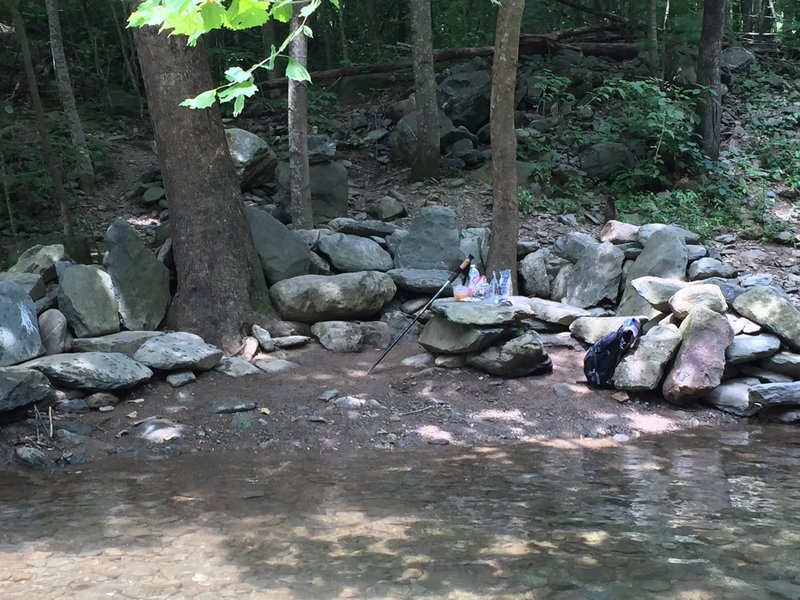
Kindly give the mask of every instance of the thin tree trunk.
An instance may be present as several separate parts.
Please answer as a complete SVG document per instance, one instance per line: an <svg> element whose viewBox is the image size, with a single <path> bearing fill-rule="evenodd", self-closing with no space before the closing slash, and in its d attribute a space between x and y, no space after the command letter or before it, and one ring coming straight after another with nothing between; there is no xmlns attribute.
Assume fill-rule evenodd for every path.
<svg viewBox="0 0 800 600"><path fill-rule="evenodd" d="M57 157L54 151L46 121L33 66L30 49L26 33L24 21L16 5L11 5L12 22L19 39L26 76L29 85L31 100L35 115L45 161L58 203L64 235L68 238L73 235L74 223L67 198Z"/></svg>
<svg viewBox="0 0 800 600"><path fill-rule="evenodd" d="M115 8L115 3L111 1L109 8L112 14L120 43L121 52L125 69L132 89L136 95L139 112L140 117L144 115L144 107L143 100L141 95L139 73L135 59L135 46L133 46L132 41L127 39L122 27ZM126 47L128 41L132 47L130 55Z"/></svg>
<svg viewBox="0 0 800 600"><path fill-rule="evenodd" d="M697 82L704 90L697 110L700 118L699 129L702 150L714 161L718 160L721 141L721 88L720 57L724 32L725 14L725 0L704 0L704 9L697 67Z"/></svg>
<svg viewBox="0 0 800 600"><path fill-rule="evenodd" d="M367 20L367 32L369 40L375 53L379 56L382 49L382 45L380 33L380 28L376 17L375 4L375 0L364 0L364 4Z"/></svg>
<svg viewBox="0 0 800 600"><path fill-rule="evenodd" d="M177 290L164 323L171 329L193 332L232 353L240 346L244 331L253 323L263 323L270 306L264 275L245 214L238 180L230 156L217 105L205 110L193 110L179 106L181 101L214 87L202 39L193 47L187 46L185 37L158 33L158 28L148 26L136 30L135 37L165 188L170 204L170 219L177 279Z"/></svg>
<svg viewBox="0 0 800 600"><path fill-rule="evenodd" d="M648 58L650 73L653 77L657 77L660 73L658 57L657 11L657 0L648 0L647 23L647 42Z"/></svg>
<svg viewBox="0 0 800 600"><path fill-rule="evenodd" d="M276 45L276 39L275 22L273 19L269 19L261 28L261 37L264 50L267 55L271 54L272 47ZM275 81L279 76L276 68L267 70L267 81ZM276 98L279 94L279 90L276 88L270 88L270 98Z"/></svg>
<svg viewBox="0 0 800 600"><path fill-rule="evenodd" d="M305 82L289 80L288 87L288 131L290 187L290 215L295 226L299 228L313 228L313 214L310 189L308 146L307 91ZM300 64L306 67L307 61L307 38L301 33L294 38L290 44L290 56ZM291 26L292 31L296 30L301 24L300 10L305 3L301 2L294 5Z"/></svg>
<svg viewBox="0 0 800 600"><path fill-rule="evenodd" d="M88 195L95 195L95 175L88 149L85 135L76 104L64 50L59 17L57 0L45 0L49 26L51 51L59 95L70 130L72 144L77 156L79 183L81 190Z"/></svg>
<svg viewBox="0 0 800 600"><path fill-rule="evenodd" d="M411 171L412 180L438 176L440 163L440 150L437 94L433 64L432 32L430 0L410 0L410 13L412 32L417 132L416 151Z"/></svg>
<svg viewBox="0 0 800 600"><path fill-rule="evenodd" d="M344 16L345 4L345 0L340 0L339 6L337 12L339 41L341 53L341 60L346 63L349 62L349 54L348 50Z"/></svg>
<svg viewBox="0 0 800 600"><path fill-rule="evenodd" d="M517 193L516 154L516 137L514 129L514 104L521 21L525 0L504 0L498 11L495 42L490 110L490 123L492 155L493 199L492 231L486 268L488 272L510 269L512 274L511 281L516 283L516 252L519 222L519 209Z"/></svg>

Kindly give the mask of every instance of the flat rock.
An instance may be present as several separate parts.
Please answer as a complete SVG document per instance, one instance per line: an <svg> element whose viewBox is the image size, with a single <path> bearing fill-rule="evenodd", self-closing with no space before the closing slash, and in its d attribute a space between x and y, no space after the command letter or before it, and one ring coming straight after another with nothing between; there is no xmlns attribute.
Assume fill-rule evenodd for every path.
<svg viewBox="0 0 800 600"><path fill-rule="evenodd" d="M191 371L178 371L169 373L166 377L167 383L174 388L180 387L196 381L196 375Z"/></svg>
<svg viewBox="0 0 800 600"><path fill-rule="evenodd" d="M330 220L327 224L332 230L339 233L367 237L377 236L382 237L388 236L398 229L396 225L380 220L370 220L368 219L360 220L344 217L339 217Z"/></svg>
<svg viewBox="0 0 800 600"><path fill-rule="evenodd" d="M547 300L540 298L520 298L519 302L526 304L530 310L532 316L542 321L559 325L568 326L572 324L577 318L591 316L587 310L564 303Z"/></svg>
<svg viewBox="0 0 800 600"><path fill-rule="evenodd" d="M301 347L306 345L311 342L313 338L303 335L290 335L286 336L279 336L272 339L276 349L288 349Z"/></svg>
<svg viewBox="0 0 800 600"><path fill-rule="evenodd" d="M779 352L768 358L761 361L761 367L790 377L796 380L800 380L800 354L788 352Z"/></svg>
<svg viewBox="0 0 800 600"><path fill-rule="evenodd" d="M240 357L224 357L213 367L214 371L222 373L230 377L240 377L264 373L258 368L245 359Z"/></svg>
<svg viewBox="0 0 800 600"><path fill-rule="evenodd" d="M519 332L510 327L479 327L456 323L442 317L434 317L427 322L418 340L420 345L427 350L435 354L461 354L481 351L498 342L507 340Z"/></svg>
<svg viewBox="0 0 800 600"><path fill-rule="evenodd" d="M764 286L754 286L734 300L734 308L743 316L759 324L767 330L777 335L788 345L791 350L800 351L800 311L769 288Z"/></svg>
<svg viewBox="0 0 800 600"><path fill-rule="evenodd" d="M639 226L618 221L613 219L606 222L600 232L599 236L600 242L609 242L615 244L634 242L638 241Z"/></svg>
<svg viewBox="0 0 800 600"><path fill-rule="evenodd" d="M63 244L54 244L52 245L37 245L33 246L22 253L15 264L8 270L11 272L20 273L34 273L40 275L46 284L56 279L56 270L55 265L60 261L65 260L66 256L65 249Z"/></svg>
<svg viewBox="0 0 800 600"><path fill-rule="evenodd" d="M467 364L472 367L498 377L511 378L550 373L552 369L552 362L547 354L537 333L530 331L499 345L492 346L478 354L467 355Z"/></svg>
<svg viewBox="0 0 800 600"><path fill-rule="evenodd" d="M135 353L133 359L152 368L167 371L191 369L201 371L211 369L221 360L223 353L220 349L208 344L199 336L185 332L174 332L165 334L146 340Z"/></svg>
<svg viewBox="0 0 800 600"><path fill-rule="evenodd" d="M413 293L424 294L434 294L449 280L450 272L439 269L414 269L402 268L388 270L386 274L391 277L398 289L402 289ZM453 296L452 286L447 286L443 292L442 297Z"/></svg>
<svg viewBox="0 0 800 600"><path fill-rule="evenodd" d="M760 407L754 405L750 398L750 388L754 385L758 385L760 380L753 378L745 378L725 381L701 398L703 403L711 405L718 409L738 416L747 417L755 414L759 411Z"/></svg>
<svg viewBox="0 0 800 600"><path fill-rule="evenodd" d="M800 405L800 382L786 383L761 384L750 387L750 401L764 407Z"/></svg>
<svg viewBox="0 0 800 600"><path fill-rule="evenodd" d="M681 280L650 276L642 276L631 281L631 285L636 292L658 311L665 312L670 311L669 300L673 297L675 293L691 284Z"/></svg>
<svg viewBox="0 0 800 600"><path fill-rule="evenodd" d="M40 370L54 384L73 388L99 390L114 390L134 387L149 380L153 373L148 367L122 354L117 353L83 352L52 355L38 358L20 365L24 368Z"/></svg>
<svg viewBox="0 0 800 600"><path fill-rule="evenodd" d="M72 351L77 352L105 352L120 353L132 358L145 341L164 335L162 332L152 331L123 331L117 333L96 337L74 339L71 344Z"/></svg>
<svg viewBox="0 0 800 600"><path fill-rule="evenodd" d="M656 223L651 223L640 226L637 234L637 238L640 244L645 245L650 238L656 233L666 229L670 229L677 233L683 240L687 244L695 244L699 242L700 238L698 234L678 226L668 224Z"/></svg>
<svg viewBox="0 0 800 600"><path fill-rule="evenodd" d="M0 413L13 410L27 406L45 399L50 394L51 386L45 375L35 369L5 368L0 368Z"/></svg>
<svg viewBox="0 0 800 600"><path fill-rule="evenodd" d="M769 357L777 353L780 348L781 344L780 340L777 336L769 334L761 334L759 335L739 335L735 336L733 342L726 351L726 359L729 364L737 364L755 361L756 360Z"/></svg>
<svg viewBox="0 0 800 600"><path fill-rule="evenodd" d="M346 321L323 321L312 325L311 330L312 334L316 336L322 346L330 351L338 353L352 353L361 352L364 346L364 329L360 324Z"/></svg>
<svg viewBox="0 0 800 600"><path fill-rule="evenodd" d="M669 305L672 312L678 319L685 319L693 308L697 306L704 306L709 309L719 313L724 314L728 307L727 302L720 288L714 285L707 284L703 285L691 285L678 290L669 300Z"/></svg>
<svg viewBox="0 0 800 600"><path fill-rule="evenodd" d="M287 360L279 359L273 360L260 360L255 362L254 365L262 371L269 374L281 374L295 369L299 367L298 364Z"/></svg>
<svg viewBox="0 0 800 600"><path fill-rule="evenodd" d="M7 282L12 282L18 284L26 291L33 301L39 300L45 296L46 290L45 282L40 274L34 273L12 272L2 272L0 275L0 284Z"/></svg>
<svg viewBox="0 0 800 600"><path fill-rule="evenodd" d="M498 326L516 323L527 317L532 316L526 305L518 303L508 306L486 302L461 302L449 299L440 299L433 302L430 309L433 314L443 317L452 322L464 325L485 326Z"/></svg>

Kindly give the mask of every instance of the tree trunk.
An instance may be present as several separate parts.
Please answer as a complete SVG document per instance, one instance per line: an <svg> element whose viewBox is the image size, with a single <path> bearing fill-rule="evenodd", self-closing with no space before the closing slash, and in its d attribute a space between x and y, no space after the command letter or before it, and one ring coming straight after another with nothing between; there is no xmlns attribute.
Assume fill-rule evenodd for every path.
<svg viewBox="0 0 800 600"><path fill-rule="evenodd" d="M136 61L136 52L133 40L128 37L130 31L122 28L113 1L109 6L118 36L120 43L121 54L127 75L132 89L136 96L140 117L144 117L144 105L140 88L140 79Z"/></svg>
<svg viewBox="0 0 800 600"><path fill-rule="evenodd" d="M12 5L10 10L12 18L12 23L19 39L26 77L28 81L31 97L31 102L36 118L37 127L47 168L59 206L63 232L66 238L73 236L74 223L62 179L61 171L58 160L53 148L43 109L31 56L30 48L27 37L24 21L16 5Z"/></svg>
<svg viewBox="0 0 800 600"><path fill-rule="evenodd" d="M272 46L276 46L276 37L275 22L272 18L261 26L261 36L265 54L267 55L271 54ZM273 81L278 79L278 72L276 68L267 70L267 81ZM272 99L278 97L279 93L278 88L270 88L270 93L269 95Z"/></svg>
<svg viewBox="0 0 800 600"><path fill-rule="evenodd" d="M647 46L649 67L651 76L658 77L660 73L658 57L657 11L657 0L648 0L647 21Z"/></svg>
<svg viewBox="0 0 800 600"><path fill-rule="evenodd" d="M136 30L135 37L162 173L169 202L174 256L177 274L177 290L165 322L169 328L193 332L231 352L239 348L246 325L262 320L270 308L263 271L251 237L237 177L230 157L218 107L202 110L193 110L178 106L182 101L214 87L202 40L194 47L187 46L185 37L158 33L158 28L148 26Z"/></svg>
<svg viewBox="0 0 800 600"><path fill-rule="evenodd" d="M724 32L725 14L725 0L705 0L697 66L697 83L704 89L698 109L700 119L699 130L702 150L714 161L718 161L721 139L721 88L720 57Z"/></svg>
<svg viewBox="0 0 800 600"><path fill-rule="evenodd" d="M430 0L410 0L410 15L412 27L413 53L417 130L416 151L410 177L415 180L437 176L439 172L440 156L439 124L437 94L433 63L432 30L430 4Z"/></svg>
<svg viewBox="0 0 800 600"><path fill-rule="evenodd" d="M516 260L519 220L519 212L517 192L516 157L516 138L514 128L514 104L521 21L525 0L504 0L499 8L496 27L490 110L490 123L492 155L493 201L492 231L486 268L488 272L510 269L512 274L511 280L516 285Z"/></svg>
<svg viewBox="0 0 800 600"><path fill-rule="evenodd" d="M349 62L349 54L348 50L344 16L345 0L340 0L337 12L338 30L339 43L341 52L341 61L345 63Z"/></svg>
<svg viewBox="0 0 800 600"><path fill-rule="evenodd" d="M364 0L364 5L367 21L367 34L376 56L380 56L382 45L379 25L376 17L375 0Z"/></svg>
<svg viewBox="0 0 800 600"><path fill-rule="evenodd" d="M290 192L290 215L295 226L299 228L313 228L313 215L310 188L308 145L307 90L305 82L289 80L288 87L288 129ZM307 61L307 38L301 33L294 38L290 44L290 56L300 64L306 67ZM305 3L293 4L293 15L291 25L292 31L296 30L301 24L300 10Z"/></svg>
<svg viewBox="0 0 800 600"><path fill-rule="evenodd" d="M77 156L79 183L80 187L86 194L92 196L95 192L95 175L88 149L85 135L77 109L64 50L57 4L57 0L45 0L49 26L51 50L57 86L60 98L70 130L72 144Z"/></svg>

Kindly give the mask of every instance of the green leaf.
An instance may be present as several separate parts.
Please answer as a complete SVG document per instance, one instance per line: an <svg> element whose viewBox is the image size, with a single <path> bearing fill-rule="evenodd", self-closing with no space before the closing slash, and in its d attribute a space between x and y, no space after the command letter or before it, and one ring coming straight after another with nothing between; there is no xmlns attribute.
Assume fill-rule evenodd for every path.
<svg viewBox="0 0 800 600"><path fill-rule="evenodd" d="M238 97L249 97L256 93L258 90L252 80L234 84L220 91L218 95L220 102L228 102Z"/></svg>
<svg viewBox="0 0 800 600"><path fill-rule="evenodd" d="M237 96L234 102L234 106L233 115L235 117L240 115L244 107L244 96Z"/></svg>
<svg viewBox="0 0 800 600"><path fill-rule="evenodd" d="M234 66L226 70L224 74L226 79L231 82L237 83L250 80L252 76L250 72L245 70L238 66Z"/></svg>
<svg viewBox="0 0 800 600"><path fill-rule="evenodd" d="M322 0L314 0L301 8L300 13L300 17L306 18L313 14L316 9L320 6Z"/></svg>
<svg viewBox="0 0 800 600"><path fill-rule="evenodd" d="M331 4L333 4L338 10L340 7L340 1L338 0L329 0Z"/></svg>
<svg viewBox="0 0 800 600"><path fill-rule="evenodd" d="M273 6L271 12L271 16L275 19L281 22L286 23L290 21L292 16L292 5L291 0L278 0Z"/></svg>
<svg viewBox="0 0 800 600"><path fill-rule="evenodd" d="M302 31L303 35L308 38L313 38L313 32L310 27L306 26L303 26Z"/></svg>
<svg viewBox="0 0 800 600"><path fill-rule="evenodd" d="M216 90L208 90L193 98L187 99L180 103L180 106L188 107L192 109L203 109L211 107L215 102L217 94Z"/></svg>
<svg viewBox="0 0 800 600"><path fill-rule="evenodd" d="M311 81L310 75L304 66L299 63L293 58L289 57L285 73L285 76L290 79L297 81Z"/></svg>
<svg viewBox="0 0 800 600"><path fill-rule="evenodd" d="M215 2L205 2L200 9L204 28L206 32L222 27L226 14L224 7Z"/></svg>

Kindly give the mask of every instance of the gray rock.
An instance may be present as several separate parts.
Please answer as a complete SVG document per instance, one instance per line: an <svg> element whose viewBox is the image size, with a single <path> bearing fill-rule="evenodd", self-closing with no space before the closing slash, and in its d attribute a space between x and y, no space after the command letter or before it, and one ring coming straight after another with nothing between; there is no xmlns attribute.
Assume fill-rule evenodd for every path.
<svg viewBox="0 0 800 600"><path fill-rule="evenodd" d="M680 329L683 337L683 342L678 352L675 363L664 382L662 390L664 396L670 403L683 404L690 400L706 395L720 384L725 365L725 351L733 340L733 333L727 319L722 315L703 306L698 306L692 310L683 322Z"/></svg>
<svg viewBox="0 0 800 600"><path fill-rule="evenodd" d="M34 304L27 292L18 284L10 282L0 283L0 366L13 365L44 354L45 349L40 336Z"/></svg>
<svg viewBox="0 0 800 600"><path fill-rule="evenodd" d="M347 169L342 162L333 161L328 163L310 165L310 172L312 207L315 225L347 214L348 206L348 194L349 186Z"/></svg>
<svg viewBox="0 0 800 600"><path fill-rule="evenodd" d="M109 274L96 265L69 265L65 263L59 263L59 276L60 286L58 294L59 308L66 318L76 337L80 338L97 336L120 331L119 308L113 283Z"/></svg>
<svg viewBox="0 0 800 600"><path fill-rule="evenodd" d="M72 340L71 345L71 350L75 352L103 352L120 353L132 358L141 345L147 340L161 336L163 332L147 331L123 331L120 332L93 338L81 338Z"/></svg>
<svg viewBox="0 0 800 600"><path fill-rule="evenodd" d="M570 324L569 329L572 335L578 339L588 344L593 344L606 334L616 331L630 316L599 317L585 316L576 319ZM644 316L636 316L640 319L644 319Z"/></svg>
<svg viewBox="0 0 800 600"><path fill-rule="evenodd" d="M423 369L433 364L434 358L431 354L426 352L408 357L401 361L402 366L419 369Z"/></svg>
<svg viewBox="0 0 800 600"><path fill-rule="evenodd" d="M97 409L105 407L115 407L120 403L120 399L116 396L107 392L97 392L87 396L83 399L88 407Z"/></svg>
<svg viewBox="0 0 800 600"><path fill-rule="evenodd" d="M726 300L719 287L712 285L690 285L679 290L670 298L669 305L672 312L678 319L682 319L686 318L691 310L697 306L704 306L709 309L719 313L724 314L728 307Z"/></svg>
<svg viewBox="0 0 800 600"><path fill-rule="evenodd" d="M134 387L149 380L152 376L152 371L142 364L122 354L116 353L82 352L47 356L38 358L23 364L23 368L38 370L48 377L53 384L72 388L96 390L114 390Z"/></svg>
<svg viewBox="0 0 800 600"><path fill-rule="evenodd" d="M761 333L762 329L760 325L743 317L739 317L733 314L729 313L726 315L735 335L743 334L754 334Z"/></svg>
<svg viewBox="0 0 800 600"><path fill-rule="evenodd" d="M404 115L398 122L389 139L392 157L408 165L413 163L417 147L417 114L415 110ZM441 109L439 115L439 134L440 144L443 150L449 141L466 137L463 133L459 136L453 123Z"/></svg>
<svg viewBox="0 0 800 600"><path fill-rule="evenodd" d="M602 242L609 242L615 244L629 243L638 241L638 236L639 226L618 221L613 219L606 222L599 234L599 240Z"/></svg>
<svg viewBox="0 0 800 600"><path fill-rule="evenodd" d="M162 444L168 441L181 438L183 432L184 426L169 419L161 418L152 418L146 420L139 425L139 437L149 442L153 443Z"/></svg>
<svg viewBox="0 0 800 600"><path fill-rule="evenodd" d="M800 354L785 352L779 352L761 362L761 366L766 369L788 376L796 380L800 380Z"/></svg>
<svg viewBox="0 0 800 600"><path fill-rule="evenodd" d="M637 240L643 247L654 233L667 229L671 229L681 237L687 245L698 243L700 238L696 233L675 225L659 223L650 223L639 227L637 236Z"/></svg>
<svg viewBox="0 0 800 600"><path fill-rule="evenodd" d="M489 70L473 70L465 72L455 73L445 78L438 86L438 94L443 110L455 125L462 125L472 132L476 132L489 121L489 116L491 85L491 74Z"/></svg>
<svg viewBox="0 0 800 600"><path fill-rule="evenodd" d="M666 312L671 310L669 302L676 292L692 284L676 279L669 279L660 277L644 276L633 279L630 283L634 290L654 308L659 311Z"/></svg>
<svg viewBox="0 0 800 600"><path fill-rule="evenodd" d="M616 142L601 142L588 147L580 153L579 158L581 168L590 179L610 180L619 173L632 168L636 163L636 159L632 151L626 145Z"/></svg>
<svg viewBox="0 0 800 600"><path fill-rule="evenodd" d="M395 254L395 268L438 269L452 271L459 263L459 235L456 225L454 211L450 208L438 206L423 207L420 212L411 222L407 236L400 242Z"/></svg>
<svg viewBox="0 0 800 600"><path fill-rule="evenodd" d="M633 351L625 355L616 370L614 376L614 385L617 389L629 391L644 391L657 389L662 382L668 366L673 359L682 341L682 336L675 325L658 325L649 330L646 334L639 339Z"/></svg>
<svg viewBox="0 0 800 600"><path fill-rule="evenodd" d="M305 346L312 341L311 337L303 335L288 335L286 336L281 336L273 338L273 341L276 348L281 349L290 349Z"/></svg>
<svg viewBox="0 0 800 600"><path fill-rule="evenodd" d="M188 369L201 371L211 369L222 359L223 352L219 349L206 343L200 336L185 332L166 333L166 334L146 340L135 353L133 359L151 368L167 371L182 370Z"/></svg>
<svg viewBox="0 0 800 600"><path fill-rule="evenodd" d="M467 360L468 365L495 376L511 378L552 372L552 362L544 349L541 340L536 332L531 331L500 345L491 347L478 354L468 355Z"/></svg>
<svg viewBox="0 0 800 600"><path fill-rule="evenodd" d="M56 309L48 309L38 316L38 325L41 338L46 354L57 354L62 353L66 350L68 339L67 321L65 315Z"/></svg>
<svg viewBox="0 0 800 600"><path fill-rule="evenodd" d="M59 284L48 284L45 296L35 301L34 303L37 314L41 313L48 309L57 307L57 299L59 288Z"/></svg>
<svg viewBox="0 0 800 600"><path fill-rule="evenodd" d="M390 235L398 230L398 226L378 220L361 220L344 217L339 217L330 220L327 224L334 232L365 237L370 237L374 236L383 237Z"/></svg>
<svg viewBox="0 0 800 600"><path fill-rule="evenodd" d="M46 293L46 288L45 283L41 275L34 273L11 272L0 273L0 284L8 282L16 283L22 287L34 301L38 300L44 297Z"/></svg>
<svg viewBox="0 0 800 600"><path fill-rule="evenodd" d="M308 151L310 163L315 163L328 162L335 159L336 151L336 142L327 135L323 134L309 134L307 138Z"/></svg>
<svg viewBox="0 0 800 600"><path fill-rule="evenodd" d="M779 296L770 288L762 286L754 286L734 300L734 308L743 316L759 324L767 330L777 335L794 351L800 351L800 311L783 298Z"/></svg>
<svg viewBox="0 0 800 600"><path fill-rule="evenodd" d="M769 370L765 369L753 364L743 364L737 368L742 375L753 377L758 379L760 383L786 383L794 381L792 377Z"/></svg>
<svg viewBox="0 0 800 600"><path fill-rule="evenodd" d="M800 405L800 382L793 382L791 383L785 383L763 384L755 385L750 388L750 401L763 407Z"/></svg>
<svg viewBox="0 0 800 600"><path fill-rule="evenodd" d="M562 236L556 239L552 246L552 251L555 255L568 261L574 263L578 261L585 251L593 249L598 246L598 242L591 236L587 234L579 232L572 232L564 236Z"/></svg>
<svg viewBox="0 0 800 600"><path fill-rule="evenodd" d="M333 274L332 266L323 258L314 252L310 252L310 261L309 274L318 275L323 275L327 276Z"/></svg>
<svg viewBox="0 0 800 600"><path fill-rule="evenodd" d="M252 334L258 342L261 349L265 352L269 353L274 352L276 347L273 339L269 332L265 329L256 324L254 324L252 328Z"/></svg>
<svg viewBox="0 0 800 600"><path fill-rule="evenodd" d="M276 308L284 319L310 323L328 320L341 320L366 318L378 313L396 294L396 286L390 277L384 273L369 271L357 273L348 273L327 277L315 275L300 276L278 282L270 288L270 296Z"/></svg>
<svg viewBox="0 0 800 600"><path fill-rule="evenodd" d="M756 62L755 55L751 51L741 47L733 46L722 51L720 55L720 67L727 70L735 71Z"/></svg>
<svg viewBox="0 0 800 600"><path fill-rule="evenodd" d="M362 351L364 344L364 330L360 324L344 321L323 321L314 324L311 328L311 332L319 341L323 347L333 352L340 353L353 353Z"/></svg>
<svg viewBox="0 0 800 600"><path fill-rule="evenodd" d="M31 369L22 369L16 368L10 369L0 368L0 413L9 411L24 407L47 398L51 390L49 381L41 372Z"/></svg>
<svg viewBox="0 0 800 600"><path fill-rule="evenodd" d="M191 371L178 371L169 373L166 377L167 383L174 388L177 388L196 381L196 375Z"/></svg>
<svg viewBox="0 0 800 600"><path fill-rule="evenodd" d="M598 305L604 301L616 302L619 291L619 285L622 274L623 252L607 241L584 249L579 256L565 283L565 293L562 300L568 304L581 308L586 308Z"/></svg>
<svg viewBox="0 0 800 600"><path fill-rule="evenodd" d="M24 465L35 470L46 471L53 471L55 468L55 462L39 449L34 447L25 446L15 447L15 457Z"/></svg>
<svg viewBox="0 0 800 600"><path fill-rule="evenodd" d="M225 130L228 148L237 174L240 179L240 185L243 190L248 190L259 185L273 181L278 161L276 156L265 141L255 134L239 128L231 128Z"/></svg>
<svg viewBox="0 0 800 600"><path fill-rule="evenodd" d="M705 403L725 412L744 417L752 416L758 412L760 407L753 404L750 399L750 388L755 385L759 385L758 379L751 378L729 380L724 382L700 399Z"/></svg>
<svg viewBox="0 0 800 600"><path fill-rule="evenodd" d="M488 257L488 252L491 233L490 229L486 227L473 227L469 228L464 228L461 232L461 237L459 245L459 262L471 255L474 257L472 263L481 273L485 273L485 264Z"/></svg>
<svg viewBox="0 0 800 600"><path fill-rule="evenodd" d="M273 360L263 360L255 361L254 365L265 373L273 375L285 373L300 367L298 364L287 360L279 359Z"/></svg>
<svg viewBox="0 0 800 600"><path fill-rule="evenodd" d="M108 252L106 263L107 272L112 279L123 324L130 330L155 330L164 318L170 300L169 271L145 246L132 227L122 220L117 220L106 231L106 241Z"/></svg>
<svg viewBox="0 0 800 600"><path fill-rule="evenodd" d="M402 289L413 293L426 294L432 294L436 292L448 281L450 274L448 271L436 269L415 269L403 268L401 269L392 269L386 272L391 277L398 289ZM447 286L443 292L442 297L453 296L452 286Z"/></svg>
<svg viewBox="0 0 800 600"><path fill-rule="evenodd" d="M740 278L740 285L745 288L757 286L771 286L774 282L774 278L768 274L755 274L751 275L746 275Z"/></svg>
<svg viewBox="0 0 800 600"><path fill-rule="evenodd" d="M519 300L526 304L534 317L542 321L559 325L568 326L572 324L577 318L590 316L589 312L582 308L575 307L564 303L546 300L538 298L527 298Z"/></svg>
<svg viewBox="0 0 800 600"><path fill-rule="evenodd" d="M479 327L456 323L441 317L436 317L429 320L423 329L418 341L423 348L435 354L460 354L481 351L492 345L509 339L519 332L510 327Z"/></svg>
<svg viewBox="0 0 800 600"><path fill-rule="evenodd" d="M391 196L383 196L367 204L365 208L365 212L374 219L383 220L389 220L405 216L406 210L403 204L398 200Z"/></svg>
<svg viewBox="0 0 800 600"><path fill-rule="evenodd" d="M707 279L712 277L729 278L735 277L737 273L735 269L729 265L724 264L719 260L712 258L702 258L695 261L689 265L689 272L688 270L689 279L693 281Z"/></svg>
<svg viewBox="0 0 800 600"><path fill-rule="evenodd" d="M550 248L542 248L524 257L518 264L518 273L522 283L522 292L527 295L545 299L550 297L550 280L547 269L547 262L550 252Z"/></svg>
<svg viewBox="0 0 800 600"><path fill-rule="evenodd" d="M756 360L769 357L777 353L780 348L780 341L778 337L770 334L762 334L760 335L736 335L732 343L726 351L726 359L729 364L737 364L755 361Z"/></svg>
<svg viewBox="0 0 800 600"><path fill-rule="evenodd" d="M308 247L304 240L272 216L259 208L248 206L245 211L250 228L266 279L270 285L289 278L308 273L311 259Z"/></svg>
<svg viewBox="0 0 800 600"><path fill-rule="evenodd" d="M364 346L372 348L386 348L392 342L393 331L391 327L386 323L382 321L370 321L361 323L364 336Z"/></svg>
<svg viewBox="0 0 800 600"><path fill-rule="evenodd" d="M9 269L10 272L21 273L34 273L40 275L46 284L56 279L56 263L66 259L65 249L62 244L47 245L49 246L37 245L33 246L21 254L15 265Z"/></svg>
<svg viewBox="0 0 800 600"><path fill-rule="evenodd" d="M164 188L156 185L156 186L146 188L141 198L142 204L146 205L146 206L159 204L162 200L166 200L166 193Z"/></svg>
<svg viewBox="0 0 800 600"><path fill-rule="evenodd" d="M687 244L687 256L689 263L705 257L708 255L708 250L705 246L694 244Z"/></svg>
<svg viewBox="0 0 800 600"><path fill-rule="evenodd" d="M217 372L236 378L250 375L261 374L261 370L242 357L224 357L212 368Z"/></svg>
<svg viewBox="0 0 800 600"><path fill-rule="evenodd" d="M508 306L484 302L461 302L449 299L438 299L431 304L430 310L432 314L443 317L454 323L478 326L501 326L520 322L524 318L532 316L526 304L521 302Z"/></svg>
<svg viewBox="0 0 800 600"><path fill-rule="evenodd" d="M335 233L321 238L319 245L319 251L328 258L334 268L341 272L380 271L387 271L393 267L393 261L391 255L370 239L353 235Z"/></svg>

